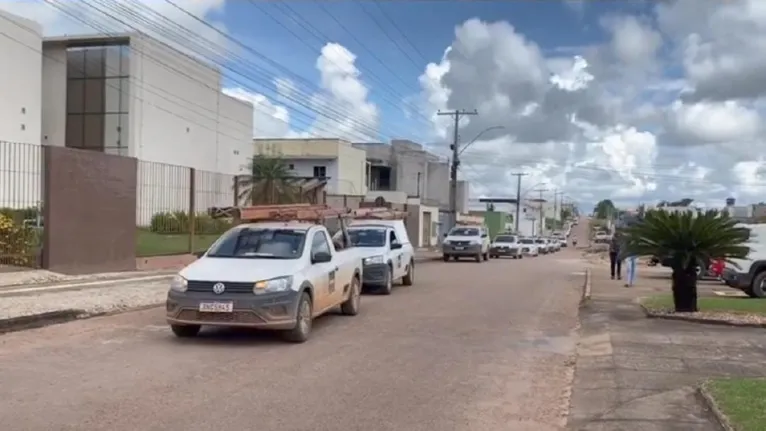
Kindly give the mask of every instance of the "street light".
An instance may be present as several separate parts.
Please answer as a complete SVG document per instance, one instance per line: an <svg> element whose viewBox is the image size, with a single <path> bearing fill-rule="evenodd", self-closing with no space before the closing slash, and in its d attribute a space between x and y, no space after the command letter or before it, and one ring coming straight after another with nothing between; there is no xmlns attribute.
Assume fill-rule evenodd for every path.
<svg viewBox="0 0 766 431"><path fill-rule="evenodd" d="M458 155L462 154L465 150L475 142L484 134L490 131L497 130L505 129L505 127L503 126L493 126L488 128L487 128L482 131L467 144L458 152Z"/></svg>

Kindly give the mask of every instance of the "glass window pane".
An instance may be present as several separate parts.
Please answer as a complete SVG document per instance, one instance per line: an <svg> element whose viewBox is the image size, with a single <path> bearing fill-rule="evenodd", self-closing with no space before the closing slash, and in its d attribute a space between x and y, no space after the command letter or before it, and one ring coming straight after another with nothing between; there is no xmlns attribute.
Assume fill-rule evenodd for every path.
<svg viewBox="0 0 766 431"><path fill-rule="evenodd" d="M105 66L104 73L105 77L115 77L121 75L121 46L109 46L105 48Z"/></svg>
<svg viewBox="0 0 766 431"><path fill-rule="evenodd" d="M67 113L74 114L78 114L84 112L84 92L85 80L81 79L71 79L67 81Z"/></svg>
<svg viewBox="0 0 766 431"><path fill-rule="evenodd" d="M120 76L130 76L130 47L127 45L122 45L120 50L121 54L121 71Z"/></svg>
<svg viewBox="0 0 766 431"><path fill-rule="evenodd" d="M132 97L130 83L130 78L121 78L121 88L122 96L120 108L120 112L125 113L130 112L130 105Z"/></svg>
<svg viewBox="0 0 766 431"><path fill-rule="evenodd" d="M104 108L106 113L119 113L121 108L120 103L121 91L120 87L122 79L118 78L109 78L105 80L105 85L104 89L105 93L105 101Z"/></svg>
<svg viewBox="0 0 766 431"><path fill-rule="evenodd" d="M71 78L81 78L85 76L85 51L81 49L69 49L67 52L67 76Z"/></svg>
<svg viewBox="0 0 766 431"><path fill-rule="evenodd" d="M83 147L87 149L93 149L102 150L104 145L104 116L100 115L85 115L84 128L84 136Z"/></svg>
<svg viewBox="0 0 766 431"><path fill-rule="evenodd" d="M86 77L93 78L99 78L104 77L104 57L105 49L101 47L96 47L94 48L87 48L85 56L85 69Z"/></svg>
<svg viewBox="0 0 766 431"><path fill-rule="evenodd" d="M100 113L104 112L104 79L85 79L85 100L84 113Z"/></svg>
<svg viewBox="0 0 766 431"><path fill-rule="evenodd" d="M77 148L81 148L83 144L83 116L80 114L67 114L66 135L66 147Z"/></svg>
<svg viewBox="0 0 766 431"><path fill-rule="evenodd" d="M121 146L120 137L120 114L106 114L104 117L104 149L117 148Z"/></svg>

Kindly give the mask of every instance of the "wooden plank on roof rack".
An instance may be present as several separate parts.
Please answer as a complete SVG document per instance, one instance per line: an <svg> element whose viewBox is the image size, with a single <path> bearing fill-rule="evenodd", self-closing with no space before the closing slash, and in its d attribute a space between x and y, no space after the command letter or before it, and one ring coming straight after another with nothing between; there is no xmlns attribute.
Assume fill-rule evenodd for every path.
<svg viewBox="0 0 766 431"><path fill-rule="evenodd" d="M239 209L241 221L246 222L285 221L301 221L320 222L325 219L348 215L349 210L333 208L325 205L297 204L287 204L285 205L265 205L242 207Z"/></svg>
<svg viewBox="0 0 766 431"><path fill-rule="evenodd" d="M408 216L406 212L394 210L386 207L370 207L366 208L362 208L355 210L353 215L356 220L398 220L404 219Z"/></svg>

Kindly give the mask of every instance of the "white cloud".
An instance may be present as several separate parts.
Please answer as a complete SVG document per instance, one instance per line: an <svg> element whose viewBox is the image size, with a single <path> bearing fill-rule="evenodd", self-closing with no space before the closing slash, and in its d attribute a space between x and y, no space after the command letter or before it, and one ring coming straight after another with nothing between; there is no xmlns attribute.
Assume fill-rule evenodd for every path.
<svg viewBox="0 0 766 431"><path fill-rule="evenodd" d="M741 141L750 142L758 137L762 129L762 120L759 113L742 105L736 101L716 102L701 102L693 104L686 104L677 100L671 107L671 129L681 137L696 143L723 143Z"/></svg>

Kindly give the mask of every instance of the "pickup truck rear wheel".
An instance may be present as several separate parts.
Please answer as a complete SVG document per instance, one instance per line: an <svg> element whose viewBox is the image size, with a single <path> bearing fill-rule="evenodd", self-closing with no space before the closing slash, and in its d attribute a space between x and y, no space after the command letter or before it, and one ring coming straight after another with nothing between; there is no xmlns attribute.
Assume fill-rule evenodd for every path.
<svg viewBox="0 0 766 431"><path fill-rule="evenodd" d="M414 281L414 261L410 261L408 265L407 272L403 278L402 277L402 282L404 286L409 286L413 285Z"/></svg>
<svg viewBox="0 0 766 431"><path fill-rule="evenodd" d="M310 295L304 291L301 295L296 312L296 321L294 327L283 334L285 339L290 342L297 343L303 343L308 339L311 331L312 323L312 303Z"/></svg>
<svg viewBox="0 0 766 431"><path fill-rule="evenodd" d="M350 316L354 316L358 314L360 305L361 284L358 277L354 276L351 283L350 289L349 296L341 305L341 310L342 314Z"/></svg>

